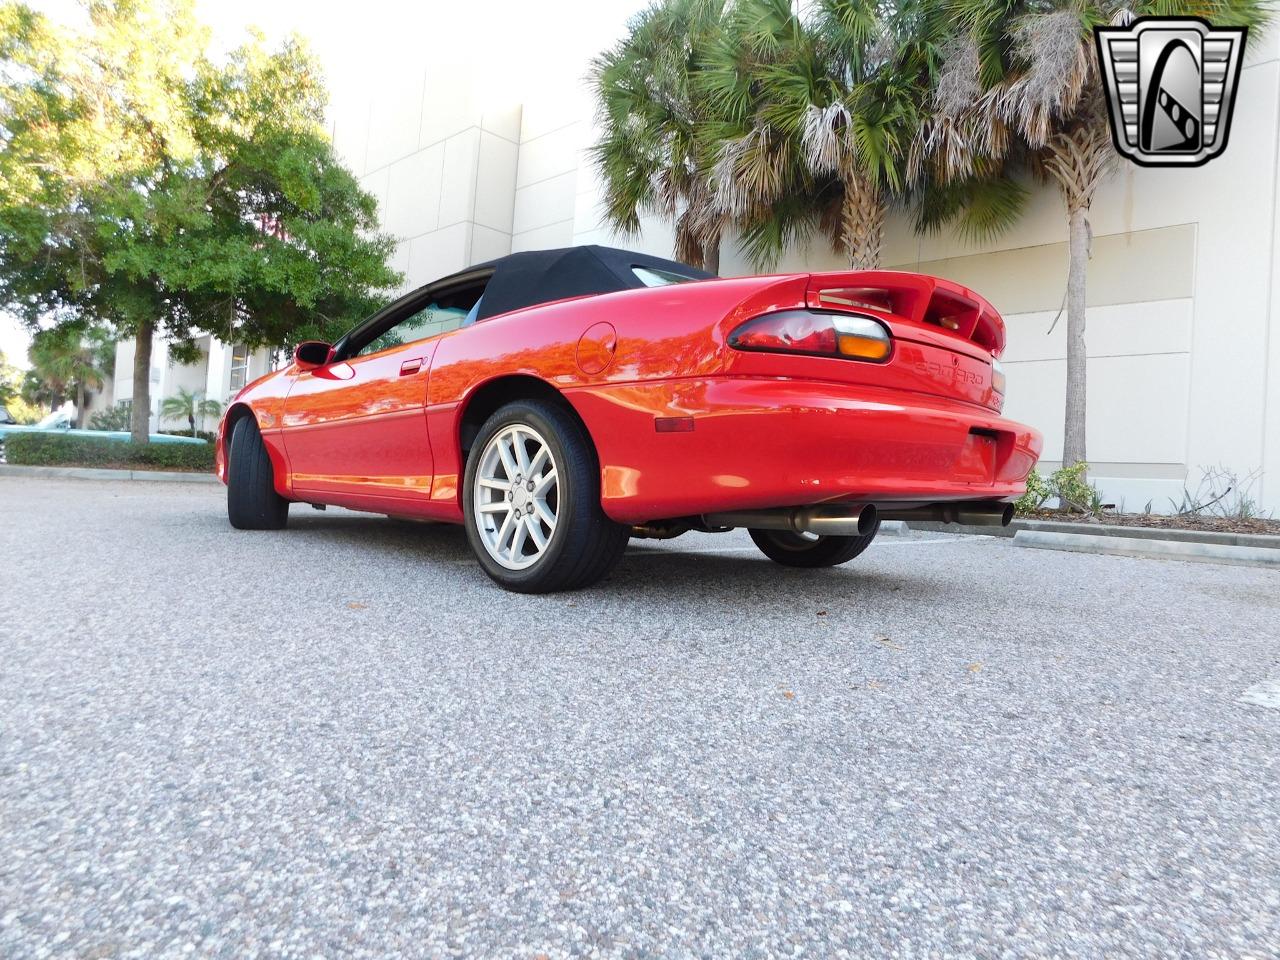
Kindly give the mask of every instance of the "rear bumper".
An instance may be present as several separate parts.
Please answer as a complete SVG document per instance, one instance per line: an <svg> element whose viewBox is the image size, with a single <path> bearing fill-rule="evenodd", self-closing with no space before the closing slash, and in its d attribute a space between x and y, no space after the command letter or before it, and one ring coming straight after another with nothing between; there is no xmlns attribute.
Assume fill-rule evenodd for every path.
<svg viewBox="0 0 1280 960"><path fill-rule="evenodd" d="M603 508L614 521L631 523L725 511L849 501L904 505L963 500L1010 500L1025 492L1025 479L1042 451L1040 432L968 404L928 396L822 381L755 378L706 378L643 384L594 386L565 392L592 433L601 459ZM657 432L656 418L680 418L688 432Z"/></svg>

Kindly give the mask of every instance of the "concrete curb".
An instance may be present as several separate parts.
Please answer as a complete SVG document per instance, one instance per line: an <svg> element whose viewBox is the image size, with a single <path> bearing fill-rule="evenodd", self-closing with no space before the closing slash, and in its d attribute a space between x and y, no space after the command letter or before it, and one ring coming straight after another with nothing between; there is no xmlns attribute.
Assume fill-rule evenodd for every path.
<svg viewBox="0 0 1280 960"><path fill-rule="evenodd" d="M1014 537L1014 546L1145 558L1251 566L1280 569L1280 550L1233 545L1079 534L1032 530L1019 530Z"/></svg>
<svg viewBox="0 0 1280 960"><path fill-rule="evenodd" d="M13 476L33 478L95 480L200 483L219 483L214 474L187 472L61 467L0 464L0 477Z"/></svg>
<svg viewBox="0 0 1280 960"><path fill-rule="evenodd" d="M1280 535L1241 534L1237 533L1069 522L1015 519L1008 527L982 527L915 521L908 522L911 529L966 534L1012 537L1023 531L1064 533L1076 536L1117 537L1126 539L1153 540L1237 546L1259 548L1280 549Z"/></svg>

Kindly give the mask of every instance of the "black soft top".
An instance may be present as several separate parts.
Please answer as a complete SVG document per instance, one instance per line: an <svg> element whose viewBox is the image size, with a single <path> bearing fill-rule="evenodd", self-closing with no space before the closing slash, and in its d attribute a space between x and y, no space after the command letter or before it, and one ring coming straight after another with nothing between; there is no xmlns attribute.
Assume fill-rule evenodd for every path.
<svg viewBox="0 0 1280 960"><path fill-rule="evenodd" d="M352 356L416 310L430 303L472 313L465 322L469 323L527 307L573 297L615 292L647 286L634 269L643 268L692 280L712 279L714 275L675 261L609 247L590 245L558 249L522 252L472 266L412 291L361 322L335 344L335 356L342 360Z"/></svg>
<svg viewBox="0 0 1280 960"><path fill-rule="evenodd" d="M491 269L493 273L485 289L476 318L480 320L526 307L572 297L608 293L647 286L632 269L637 266L693 279L712 279L714 275L681 263L653 256L597 245L585 245L565 248L516 253L474 266L457 274L459 278Z"/></svg>

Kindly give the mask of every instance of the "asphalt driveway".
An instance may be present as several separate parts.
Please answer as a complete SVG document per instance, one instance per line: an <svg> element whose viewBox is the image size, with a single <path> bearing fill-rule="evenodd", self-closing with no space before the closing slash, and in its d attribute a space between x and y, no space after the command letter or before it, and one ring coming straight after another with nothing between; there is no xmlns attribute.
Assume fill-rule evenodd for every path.
<svg viewBox="0 0 1280 960"><path fill-rule="evenodd" d="M220 486L0 479L0 953L6 957L345 956L1275 957L1280 954L1280 712L1238 702L1245 689L1280 674L1280 573L1253 569L1021 550L1006 540L923 535L884 538L845 569L789 572L764 560L741 534L634 545L610 581L584 593L537 598L499 592L472 562L461 530L295 507L293 527L281 533L239 533L226 526Z"/></svg>

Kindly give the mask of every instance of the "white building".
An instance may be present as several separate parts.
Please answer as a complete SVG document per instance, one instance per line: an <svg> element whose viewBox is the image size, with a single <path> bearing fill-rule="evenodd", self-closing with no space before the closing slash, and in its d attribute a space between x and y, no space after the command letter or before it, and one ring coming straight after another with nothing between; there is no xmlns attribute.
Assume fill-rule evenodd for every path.
<svg viewBox="0 0 1280 960"><path fill-rule="evenodd" d="M224 405L241 387L272 369L272 353L265 349L252 351L243 346L225 344L213 337L207 336L196 341L202 355L195 364L180 364L170 359L167 341L157 336L153 343L150 371L151 432L188 429L189 425L185 418L173 419L161 417L159 411L164 398L175 396L180 388ZM133 399L133 372L135 345L131 339L116 343L114 390L112 402L131 404ZM210 419L203 423L197 418L197 429L213 430L214 422Z"/></svg>
<svg viewBox="0 0 1280 960"><path fill-rule="evenodd" d="M1088 322L1088 450L1093 476L1109 499L1130 509L1165 508L1198 482L1201 467L1221 465L1242 474L1264 471L1252 492L1266 510L1280 511L1280 248L1276 242L1280 208L1280 33L1251 39L1228 150L1203 168L1169 170L1143 169L1121 160L1093 207ZM382 223L398 240L394 264L413 287L480 261L515 251L590 242L622 245L670 256L672 235L666 225L651 223L639 240L620 240L604 228L597 181L585 149L593 142L592 105L583 80L589 57L622 31L621 13L588 44L541 50L541 72L495 96L472 91L495 86L484 61L443 64L436 58L388 57L333 92L332 129L336 149L380 203ZM1009 328L1007 414L1041 428L1046 438L1044 470L1061 456L1065 362L1065 321L1048 331L1063 301L1067 273L1066 218L1056 191L1038 186L1024 220L994 243L970 244L950 235L917 237L901 218L889 224L886 266L935 273L978 289L1002 311ZM205 367L190 374L170 367L157 344L152 393L158 398L186 378L223 400L239 375L233 349L216 343ZM778 269L839 269L840 258L825 248L792 250ZM721 254L723 274L751 272L730 238ZM265 369L265 360L250 358L243 376Z"/></svg>

